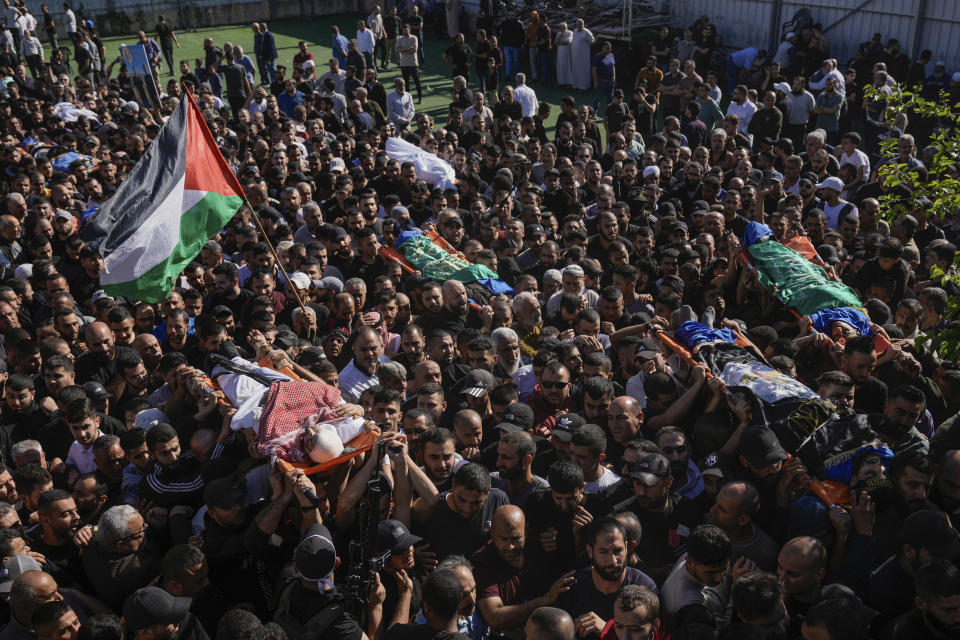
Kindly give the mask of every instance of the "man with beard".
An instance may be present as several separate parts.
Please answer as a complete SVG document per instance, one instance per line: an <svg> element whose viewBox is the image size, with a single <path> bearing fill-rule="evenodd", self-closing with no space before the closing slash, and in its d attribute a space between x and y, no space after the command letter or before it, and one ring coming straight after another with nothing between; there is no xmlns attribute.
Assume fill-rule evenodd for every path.
<svg viewBox="0 0 960 640"><path fill-rule="evenodd" d="M633 512L640 521L643 533L644 544L637 550L637 554L655 580L662 581L685 551L687 538L690 531L703 522L703 515L696 503L671 491L673 479L670 473L670 463L660 454L648 453L638 457L631 467L631 477L634 496L616 505L613 510L617 512L627 510Z"/></svg>
<svg viewBox="0 0 960 640"><path fill-rule="evenodd" d="M435 329L428 332L426 338L426 354L428 358L440 366L443 386L448 389L453 387L471 371L469 366L455 361L456 351L456 344L450 332L444 329Z"/></svg>
<svg viewBox="0 0 960 640"><path fill-rule="evenodd" d="M118 354L125 351L135 353L131 348L115 345L114 335L107 323L95 322L85 327L84 338L89 350L76 360L76 379L78 384L95 381L108 388L117 388L120 382L116 366Z"/></svg>
<svg viewBox="0 0 960 640"><path fill-rule="evenodd" d="M340 372L340 387L343 392L343 396L346 401L356 403L363 391L374 385L378 385L377 371L382 357L382 345L378 333L370 327L362 326L353 333L353 349L354 357L348 365Z"/></svg>
<svg viewBox="0 0 960 640"><path fill-rule="evenodd" d="M960 535L951 525L945 515L939 512L924 509L911 514L902 522L902 549L873 571L868 582L866 603L881 613L877 625L908 612L913 608L916 596L915 583L918 569L927 562L934 560L945 560L954 562L960 558Z"/></svg>
<svg viewBox="0 0 960 640"><path fill-rule="evenodd" d="M954 563L944 560L934 560L920 567L916 575L916 608L895 620L888 629L890 640L908 640L925 637L937 640L960 637L960 572Z"/></svg>
<svg viewBox="0 0 960 640"><path fill-rule="evenodd" d="M405 326L401 334L400 345L400 351L394 355L393 360L403 365L408 373L409 378L414 375L416 367L425 359L424 348L424 337L422 329L416 324L410 323Z"/></svg>
<svg viewBox="0 0 960 640"><path fill-rule="evenodd" d="M514 323L513 328L519 337L521 355L532 359L538 352L543 319L540 301L532 292L524 291L515 296L511 306L514 317Z"/></svg>
<svg viewBox="0 0 960 640"><path fill-rule="evenodd" d="M490 339L494 342L496 362L493 368L494 379L501 380L511 379L513 375L524 363L521 354L520 342L516 331L508 327L500 327L491 332Z"/></svg>
<svg viewBox="0 0 960 640"><path fill-rule="evenodd" d="M919 453L895 456L887 468L887 476L893 487L893 499L885 509L878 510L873 532L874 540L874 550L873 554L874 566L900 551L902 538L902 524L909 515L920 510L929 510L936 511L937 507L929 501L930 492L932 487L935 467L926 455Z"/></svg>
<svg viewBox="0 0 960 640"><path fill-rule="evenodd" d="M74 498L67 492L59 489L52 489L41 494L37 504L38 524L28 530L26 534L31 550L42 554L46 558L45 569L63 586L73 586L86 583L80 563L80 554L73 541L73 536L77 533L81 520Z"/></svg>
<svg viewBox="0 0 960 640"><path fill-rule="evenodd" d="M731 580L727 579L730 572L735 580L752 567L745 559L739 562L730 570L730 544L725 534L718 527L711 525L701 525L693 531L688 540L687 553L676 564L664 583L661 598L664 610L674 617L678 628L682 628L687 621L719 618L725 613L730 596Z"/></svg>
<svg viewBox="0 0 960 640"><path fill-rule="evenodd" d="M108 505L109 496L106 485L99 481L95 473L87 473L80 476L74 484L72 493L82 525L95 525L102 513Z"/></svg>
<svg viewBox="0 0 960 640"><path fill-rule="evenodd" d="M530 496L533 492L549 488L547 481L533 474L531 467L536 451L536 443L527 431L518 430L506 433L501 437L497 446L497 471L491 474L491 482L493 486L502 490L507 494L511 504L523 508Z"/></svg>
<svg viewBox="0 0 960 640"><path fill-rule="evenodd" d="M447 429L442 427L435 427L424 432L419 441L422 452L423 462L423 469L428 478L440 492L449 491L452 485L455 470L464 464L462 458L458 459L454 434Z"/></svg>
<svg viewBox="0 0 960 640"><path fill-rule="evenodd" d="M462 282L454 280L448 280L443 285L442 290L443 308L439 312L433 325L434 327L446 329L452 333L457 334L467 327L478 329L483 326L482 315L489 313L492 317L492 308L486 306L479 312L470 306L467 291Z"/></svg>
<svg viewBox="0 0 960 640"><path fill-rule="evenodd" d="M555 581L545 595L536 598L532 579L541 568L528 565L525 560L526 524L525 517L520 508L513 505L504 505L493 513L489 540L472 558L476 571L478 608L492 630L504 632L519 630L533 611L542 606L553 606L562 593L568 590L573 579L572 571Z"/></svg>
<svg viewBox="0 0 960 640"><path fill-rule="evenodd" d="M523 508L530 524L529 533L535 541L528 550L530 562L543 568L543 586L574 566L576 555L575 539L594 519L605 515L610 507L599 495L585 493L583 473L579 466L569 460L561 460L551 465L548 474L549 488L532 494Z"/></svg>
<svg viewBox="0 0 960 640"><path fill-rule="evenodd" d="M617 591L626 585L640 585L655 591L657 587L651 578L636 568L627 566L627 534L622 524L608 515L592 525L587 539L586 549L591 565L576 571L573 587L562 597L560 607L569 612L574 619L578 638L599 638L608 620L614 618L614 603Z"/></svg>
<svg viewBox="0 0 960 640"><path fill-rule="evenodd" d="M605 495L621 478L602 464L606 456L606 436L602 428L595 424L585 424L572 434L570 442L570 458L582 469L586 483L583 490L589 494L596 494ZM591 380L602 380L609 385L609 381L604 378L594 378Z"/></svg>
<svg viewBox="0 0 960 640"><path fill-rule="evenodd" d="M544 366L540 376L540 384L531 396L527 399L527 403L534 411L535 432L547 436L552 432L559 414L576 412L576 404L570 396L571 390L571 375L567 367L557 361L551 361Z"/></svg>
<svg viewBox="0 0 960 640"><path fill-rule="evenodd" d="M954 520L954 515L960 507L960 450L951 450L944 455L939 464L931 495L931 500Z"/></svg>
<svg viewBox="0 0 960 640"><path fill-rule="evenodd" d="M150 429L147 433L146 444L151 456L156 463L155 468L140 481L139 496L162 507L187 506L198 508L202 504L203 479L200 474L200 464L190 449L182 453L178 433L171 425L161 422Z"/></svg>
<svg viewBox="0 0 960 640"><path fill-rule="evenodd" d="M687 435L680 429L673 426L668 426L660 429L655 435L653 440L660 449L661 454L670 462L674 490L685 498L694 499L703 491L703 481L699 469L691 459L691 451L687 441Z"/></svg>
<svg viewBox="0 0 960 640"><path fill-rule="evenodd" d="M612 463L615 469L620 469L620 463L629 442L637 438L643 426L644 414L639 402L631 396L623 395L614 399L609 406L607 416L608 429L611 437L607 442L607 460Z"/></svg>

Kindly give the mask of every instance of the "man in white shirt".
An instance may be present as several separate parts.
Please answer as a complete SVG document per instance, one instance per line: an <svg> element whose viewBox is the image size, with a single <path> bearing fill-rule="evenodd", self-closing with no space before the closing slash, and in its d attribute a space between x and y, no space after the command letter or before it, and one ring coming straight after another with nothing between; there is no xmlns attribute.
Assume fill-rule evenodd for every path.
<svg viewBox="0 0 960 640"><path fill-rule="evenodd" d="M372 386L380 384L377 375L377 371L381 362L382 346L379 336L376 331L368 326L363 326L355 331L356 335L353 347L354 358L350 362L341 372L339 378L339 384L344 400L355 404L364 391Z"/></svg>
<svg viewBox="0 0 960 640"><path fill-rule="evenodd" d="M76 41L77 23L75 14L70 7L70 5L65 3L64 6L64 23L66 32L72 44L76 45Z"/></svg>
<svg viewBox="0 0 960 640"><path fill-rule="evenodd" d="M732 94L732 98L725 115L735 114L739 117L738 132L748 135L747 132L749 124L753 116L757 111L757 106L747 98L747 87L743 85L737 85Z"/></svg>
<svg viewBox="0 0 960 640"><path fill-rule="evenodd" d="M837 177L828 177L823 182L816 185L822 196L824 201L823 208L826 220L826 226L831 229L837 230L839 226L839 222L841 218L852 213L858 214L858 210L856 206L849 202L845 201L840 198L840 194L844 191L845 186L842 180Z"/></svg>
<svg viewBox="0 0 960 640"><path fill-rule="evenodd" d="M346 71L340 68L339 63L334 57L329 60L329 70L320 77L319 86L324 87L326 79L333 79L336 93L343 94L346 77Z"/></svg>
<svg viewBox="0 0 960 640"><path fill-rule="evenodd" d="M362 20L358 22L356 37L358 46L358 50L364 57L367 67L371 67L375 68L375 62L373 53L376 45L376 35L372 30L368 29L365 22Z"/></svg>
<svg viewBox="0 0 960 640"><path fill-rule="evenodd" d="M539 104L535 91L526 84L526 78L524 73L517 73L515 77L514 98L521 106L524 117L533 117L537 112Z"/></svg>
<svg viewBox="0 0 960 640"><path fill-rule="evenodd" d="M395 79L395 91L387 96L387 118L402 132L414 118L416 114L412 96L406 89L405 83L402 78Z"/></svg>
<svg viewBox="0 0 960 640"><path fill-rule="evenodd" d="M475 91L473 97L473 105L463 112L463 122L471 122L474 115L480 114L486 122L487 130L490 131L493 129L493 113L491 109L485 106L485 100L483 92Z"/></svg>

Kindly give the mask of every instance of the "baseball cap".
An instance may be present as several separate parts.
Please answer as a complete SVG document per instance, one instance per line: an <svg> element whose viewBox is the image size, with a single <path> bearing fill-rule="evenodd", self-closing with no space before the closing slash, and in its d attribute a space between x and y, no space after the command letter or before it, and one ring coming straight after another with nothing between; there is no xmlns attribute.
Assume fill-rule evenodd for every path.
<svg viewBox="0 0 960 640"><path fill-rule="evenodd" d="M701 475L709 475L721 478L725 477L725 473L719 464L719 456L715 453L711 453L706 458L702 466Z"/></svg>
<svg viewBox="0 0 960 640"><path fill-rule="evenodd" d="M791 93L791 89L790 85L785 82L779 82L772 85L776 91L780 91L786 94Z"/></svg>
<svg viewBox="0 0 960 640"><path fill-rule="evenodd" d="M169 423L169 418L162 410L155 408L150 408L137 413L134 419L134 427L143 429L148 431L155 426L161 423Z"/></svg>
<svg viewBox="0 0 960 640"><path fill-rule="evenodd" d="M113 394L109 393L101 383L94 381L88 381L82 385L85 392L89 399L95 401L101 401L107 399L113 398Z"/></svg>
<svg viewBox="0 0 960 640"><path fill-rule="evenodd" d="M306 273L300 272L295 272L289 275L289 279L298 289L303 290L309 289L311 283L311 279Z"/></svg>
<svg viewBox="0 0 960 640"><path fill-rule="evenodd" d="M160 624L165 625L180 623L186 616L192 603L192 598L175 597L162 589L148 586L137 590L126 599L122 609L122 616L130 630L136 631Z"/></svg>
<svg viewBox="0 0 960 640"><path fill-rule="evenodd" d="M654 486L662 480L670 476L670 463L664 456L654 453L647 453L636 460L631 467L631 476L639 480L648 486Z"/></svg>
<svg viewBox="0 0 960 640"><path fill-rule="evenodd" d="M405 552L412 546L419 544L424 539L411 533L405 524L398 520L391 519L380 522L378 526L378 540L379 548L384 551L388 549L394 554L400 554Z"/></svg>
<svg viewBox="0 0 960 640"><path fill-rule="evenodd" d="M94 292L91 296L91 304L96 304L99 300L103 299L107 299L115 302L114 298L108 295L104 290L101 289Z"/></svg>
<svg viewBox="0 0 960 640"><path fill-rule="evenodd" d="M463 221L459 215L449 216L444 222L443 225L448 225L452 223L457 224L461 227L465 227Z"/></svg>
<svg viewBox="0 0 960 640"><path fill-rule="evenodd" d="M843 191L845 187L843 182L840 178L836 177L827 177L823 182L816 184L816 189L822 189L827 188L835 190L839 192Z"/></svg>
<svg viewBox="0 0 960 640"><path fill-rule="evenodd" d="M933 556L939 559L954 560L960 558L960 534L949 523L944 514L930 510L921 510L911 514L905 519L901 528L901 534L903 541L918 550L925 549Z"/></svg>
<svg viewBox="0 0 960 640"><path fill-rule="evenodd" d="M657 357L658 354L663 352L656 339L646 338L641 340L641 344L639 345L635 355L635 359L641 358L645 360L651 360Z"/></svg>
<svg viewBox="0 0 960 640"><path fill-rule="evenodd" d="M789 456L783 448L774 432L768 427L761 425L756 425L749 428L742 434L740 442L740 453L755 469L762 469L778 461L786 461Z"/></svg>
<svg viewBox="0 0 960 640"><path fill-rule="evenodd" d="M648 177L652 175L656 176L660 176L661 173L659 167L655 165L651 165L644 168L642 174L644 178Z"/></svg>
<svg viewBox="0 0 960 640"><path fill-rule="evenodd" d="M297 572L303 579L314 582L319 582L329 576L336 566L337 553L329 531L325 526L318 524L309 527L303 538L296 548L294 554L294 563Z"/></svg>
<svg viewBox="0 0 960 640"><path fill-rule="evenodd" d="M525 236L533 237L534 236L545 236L545 230L543 226L539 224L530 224L525 227Z"/></svg>
<svg viewBox="0 0 960 640"><path fill-rule="evenodd" d="M313 282L318 289L326 289L340 293L343 291L343 284L337 277L329 276Z"/></svg>
<svg viewBox="0 0 960 640"><path fill-rule="evenodd" d="M227 509L231 508L245 499L247 494L245 484L245 480L234 481L228 478L219 478L210 482L204 490L203 496L205 504L209 508L215 508Z"/></svg>
<svg viewBox="0 0 960 640"><path fill-rule="evenodd" d="M2 570L0 573L0 593L9 593L12 587L13 582L21 575L29 571L38 571L43 570L41 566L33 557L24 555L19 555L10 557L4 562Z"/></svg>
<svg viewBox="0 0 960 640"><path fill-rule="evenodd" d="M330 163L329 168L330 171L346 171L346 166L344 160L341 158L333 158Z"/></svg>
<svg viewBox="0 0 960 640"><path fill-rule="evenodd" d="M551 433L555 437L564 442L570 442L574 433L582 427L586 422L585 418L575 413L565 413L557 416L556 423Z"/></svg>
<svg viewBox="0 0 960 640"><path fill-rule="evenodd" d="M488 391L496 386L492 374L484 370L474 369L469 372L466 376L462 390L462 393L478 398L483 397Z"/></svg>
<svg viewBox="0 0 960 640"><path fill-rule="evenodd" d="M532 410L528 405L517 402L508 406L504 413L504 422L497 424L495 428L508 433L525 430L532 430L534 425L534 415Z"/></svg>

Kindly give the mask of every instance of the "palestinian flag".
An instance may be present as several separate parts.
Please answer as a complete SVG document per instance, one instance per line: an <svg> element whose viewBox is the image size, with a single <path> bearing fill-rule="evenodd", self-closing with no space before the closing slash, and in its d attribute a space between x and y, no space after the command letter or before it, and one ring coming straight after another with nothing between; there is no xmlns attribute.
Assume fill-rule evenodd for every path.
<svg viewBox="0 0 960 640"><path fill-rule="evenodd" d="M106 266L99 279L106 292L148 302L161 302L169 296L182 269L198 255L205 242L219 232L235 214L244 201L242 189L220 152L192 97L187 94L183 98L144 155L101 210L84 224L81 236L99 249Z"/></svg>

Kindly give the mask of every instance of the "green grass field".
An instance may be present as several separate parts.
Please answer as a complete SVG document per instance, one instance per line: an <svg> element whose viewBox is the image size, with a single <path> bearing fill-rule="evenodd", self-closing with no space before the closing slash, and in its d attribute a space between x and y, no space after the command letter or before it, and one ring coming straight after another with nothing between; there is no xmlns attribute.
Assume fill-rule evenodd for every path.
<svg viewBox="0 0 960 640"><path fill-rule="evenodd" d="M305 41L318 62L318 75L326 70L326 62L331 56L330 26L339 25L346 37L352 37L359 14L340 14L314 20L271 22L270 27L276 38L279 55L278 63L290 66L299 41ZM421 71L421 82L425 87L423 104L417 106L417 112L426 111L440 124L445 122L451 84L450 68L442 61L441 54L450 44L449 40L436 40L428 28L424 47L426 68ZM241 45L246 53L253 59L253 34L248 25L240 25L201 29L195 32L177 32L182 47L174 50L175 66L183 59L190 61L192 68L194 59L203 57L203 39L211 36L219 47L226 42ZM544 88L531 80L530 86L536 90L539 100L549 102L553 107L547 130L555 121L560 98L571 90ZM112 60L120 44L136 42L135 34L125 37L104 38L108 60ZM393 65L389 71L380 73L380 80L390 93L394 79L400 75L397 67ZM592 101L592 93L574 94L578 103ZM167 83L166 67L164 63L161 84ZM471 88L476 88L475 78L471 78ZM530 78L529 70L524 63L523 69Z"/></svg>

